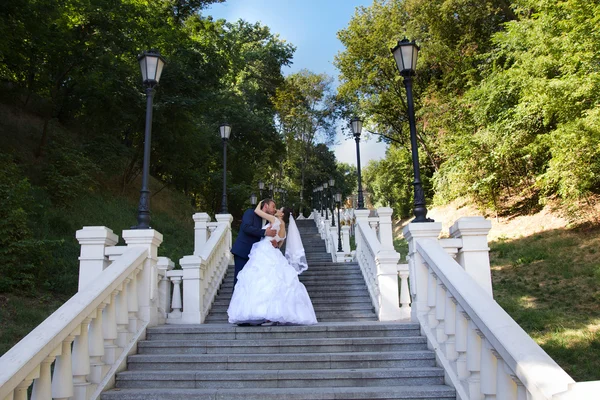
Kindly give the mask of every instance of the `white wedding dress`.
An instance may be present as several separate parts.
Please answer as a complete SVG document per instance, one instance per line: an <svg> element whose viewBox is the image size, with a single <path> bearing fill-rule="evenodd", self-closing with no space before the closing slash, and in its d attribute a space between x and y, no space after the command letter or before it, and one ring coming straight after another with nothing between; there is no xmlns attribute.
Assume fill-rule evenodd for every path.
<svg viewBox="0 0 600 400"><path fill-rule="evenodd" d="M298 271L290 263L278 248L273 247L270 241L274 239L279 242L285 239L277 235L273 238L266 237L254 244L249 255L249 260L239 273L238 278L228 310L229 323L249 323L253 324L268 321L275 322L281 324L308 325L316 324L317 320L312 303L304 285L298 279ZM273 229L279 230L280 221L276 220L272 225Z"/></svg>

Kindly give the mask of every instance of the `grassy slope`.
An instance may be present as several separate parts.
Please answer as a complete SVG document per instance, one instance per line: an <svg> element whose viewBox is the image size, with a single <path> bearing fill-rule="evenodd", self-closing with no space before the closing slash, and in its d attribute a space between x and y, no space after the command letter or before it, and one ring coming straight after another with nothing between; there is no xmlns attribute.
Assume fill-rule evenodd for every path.
<svg viewBox="0 0 600 400"><path fill-rule="evenodd" d="M543 208L539 213L507 218L492 219L492 229L489 234L494 298L548 354L577 381L600 380L600 228L570 228L567 220L547 208ZM443 233L461 216L482 215L479 211L455 202L447 206L433 208L428 215L443 224ZM407 253L406 242L398 238L395 244L403 256ZM401 236L401 232L397 230L397 235Z"/></svg>

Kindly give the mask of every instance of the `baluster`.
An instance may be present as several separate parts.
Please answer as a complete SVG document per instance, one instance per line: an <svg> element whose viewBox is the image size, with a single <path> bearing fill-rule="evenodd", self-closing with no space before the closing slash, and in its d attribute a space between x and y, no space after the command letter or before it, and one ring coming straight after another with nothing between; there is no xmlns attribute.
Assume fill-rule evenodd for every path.
<svg viewBox="0 0 600 400"><path fill-rule="evenodd" d="M467 336L467 368L471 375L467 378L468 385L469 400L480 400L484 398L481 392L480 373L481 351L481 339L479 331L473 322L469 319L468 323Z"/></svg>
<svg viewBox="0 0 600 400"><path fill-rule="evenodd" d="M33 380L40 376L40 366L37 366L33 371L29 373L27 377L19 384L17 386L13 393L13 400L27 400L27 394L29 386L32 384ZM10 394L7 398L11 398Z"/></svg>
<svg viewBox="0 0 600 400"><path fill-rule="evenodd" d="M128 330L129 324L128 305L127 282L127 278L124 283L119 286L119 291L116 297L116 312L117 334L117 339L116 343L118 347L125 349L129 340L129 334Z"/></svg>
<svg viewBox="0 0 600 400"><path fill-rule="evenodd" d="M61 351L61 346L50 353L48 357L43 360L40 365L40 373L39 378L35 379L32 390L31 400L42 400L51 399L52 395L51 384L51 365L54 361L57 355L59 355Z"/></svg>
<svg viewBox="0 0 600 400"><path fill-rule="evenodd" d="M427 304L429 308L428 315L428 320L429 328L432 333L435 333L435 329L439 321L436 318L436 310L437 282L437 277L433 271L429 270L428 279Z"/></svg>
<svg viewBox="0 0 600 400"><path fill-rule="evenodd" d="M484 400L491 400L496 399L496 386L497 364L497 360L494 354L494 351L487 339L482 338L481 365L481 391L484 395Z"/></svg>
<svg viewBox="0 0 600 400"><path fill-rule="evenodd" d="M455 338L455 349L457 353L456 366L457 375L466 390L468 386L467 380L470 374L470 373L467 367L467 358L466 354L467 350L468 322L469 320L467 314L465 313L460 305L456 305L456 309L455 313L456 317Z"/></svg>
<svg viewBox="0 0 600 400"><path fill-rule="evenodd" d="M73 399L78 400L87 399L87 392L89 385L86 376L90 374L90 361L88 335L88 325L93 318L89 317L84 319L80 327L81 335L76 336L74 341L73 348L72 366L74 390L74 395Z"/></svg>
<svg viewBox="0 0 600 400"><path fill-rule="evenodd" d="M408 265L404 265L402 269L399 270L401 292L400 293L400 302L402 310L408 312L403 313L406 317L410 317L410 306L411 300L410 291L408 283L409 274Z"/></svg>
<svg viewBox="0 0 600 400"><path fill-rule="evenodd" d="M181 288L182 276L170 276L173 283L173 295L171 303L172 313L171 311L172 318L181 318L182 303L181 294Z"/></svg>
<svg viewBox="0 0 600 400"><path fill-rule="evenodd" d="M138 312L138 308L137 277L139 270L136 269L132 274L130 279L126 280L128 286L127 295L128 319L128 330L132 335L137 332Z"/></svg>
<svg viewBox="0 0 600 400"><path fill-rule="evenodd" d="M117 338L116 313L116 291L113 291L107 300L109 302L104 310L102 329L104 341L104 355L102 360L106 365L110 366L115 363L117 356L117 348L115 341Z"/></svg>
<svg viewBox="0 0 600 400"><path fill-rule="evenodd" d="M447 339L445 332L445 327L446 323L445 318L446 314L445 312L447 297L446 291L447 291L446 287L439 281L436 288L437 292L436 298L435 313L435 319L437 320L436 333L436 338L443 352L445 346L445 342Z"/></svg>
<svg viewBox="0 0 600 400"><path fill-rule="evenodd" d="M517 386L517 395L516 400L528 400L528 395L527 390L523 384L519 379L519 378L513 375L511 377Z"/></svg>
<svg viewBox="0 0 600 400"><path fill-rule="evenodd" d="M497 362L496 391L496 398L499 400L517 400L518 394L518 388L516 383L513 377L512 372L504 360L496 353Z"/></svg>
<svg viewBox="0 0 600 400"><path fill-rule="evenodd" d="M106 306L106 303L101 303L95 311L95 315L91 315L92 319L89 328L89 342L90 370L89 380L92 384L96 384L100 383L103 377L103 373L104 363L102 359L104 355L103 319L103 311Z"/></svg>
<svg viewBox="0 0 600 400"><path fill-rule="evenodd" d="M73 384L72 363L71 344L75 337L79 332L74 332L62 341L61 355L58 355L55 363L51 386L52 398L55 399L67 399L73 396Z"/></svg>
<svg viewBox="0 0 600 400"><path fill-rule="evenodd" d="M445 325L444 334L446 335L445 348L445 353L446 357L453 367L455 367L455 362L458 356L456 349L455 339L457 319L456 314L456 300L449 292L446 292L445 317Z"/></svg>

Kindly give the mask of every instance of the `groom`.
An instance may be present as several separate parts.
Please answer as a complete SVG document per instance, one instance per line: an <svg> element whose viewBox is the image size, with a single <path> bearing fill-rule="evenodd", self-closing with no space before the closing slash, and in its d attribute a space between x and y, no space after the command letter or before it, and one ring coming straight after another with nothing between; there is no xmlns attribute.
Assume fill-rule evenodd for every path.
<svg viewBox="0 0 600 400"><path fill-rule="evenodd" d="M239 273L243 268L249 259L249 254L254 243L256 243L265 236L272 237L276 235L277 231L273 229L269 228L265 230L262 229L262 218L257 215L253 209L249 209L244 212L239 232L236 240L232 247L231 252L234 256L235 269L234 276L234 289L237 282L237 277ZM262 211L269 214L274 215L276 211L275 202L271 199L264 199L262 205Z"/></svg>

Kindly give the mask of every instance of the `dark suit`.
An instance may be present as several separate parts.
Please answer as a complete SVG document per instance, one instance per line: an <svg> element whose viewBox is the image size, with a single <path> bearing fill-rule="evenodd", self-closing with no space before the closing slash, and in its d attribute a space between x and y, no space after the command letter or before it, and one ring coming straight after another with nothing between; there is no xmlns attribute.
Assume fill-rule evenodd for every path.
<svg viewBox="0 0 600 400"><path fill-rule="evenodd" d="M265 236L266 231L262 229L262 218L255 214L254 209L249 209L244 212L239 232L236 240L232 247L231 251L234 256L235 269L234 276L234 289L237 282L238 274L243 268L248 260L252 246Z"/></svg>

